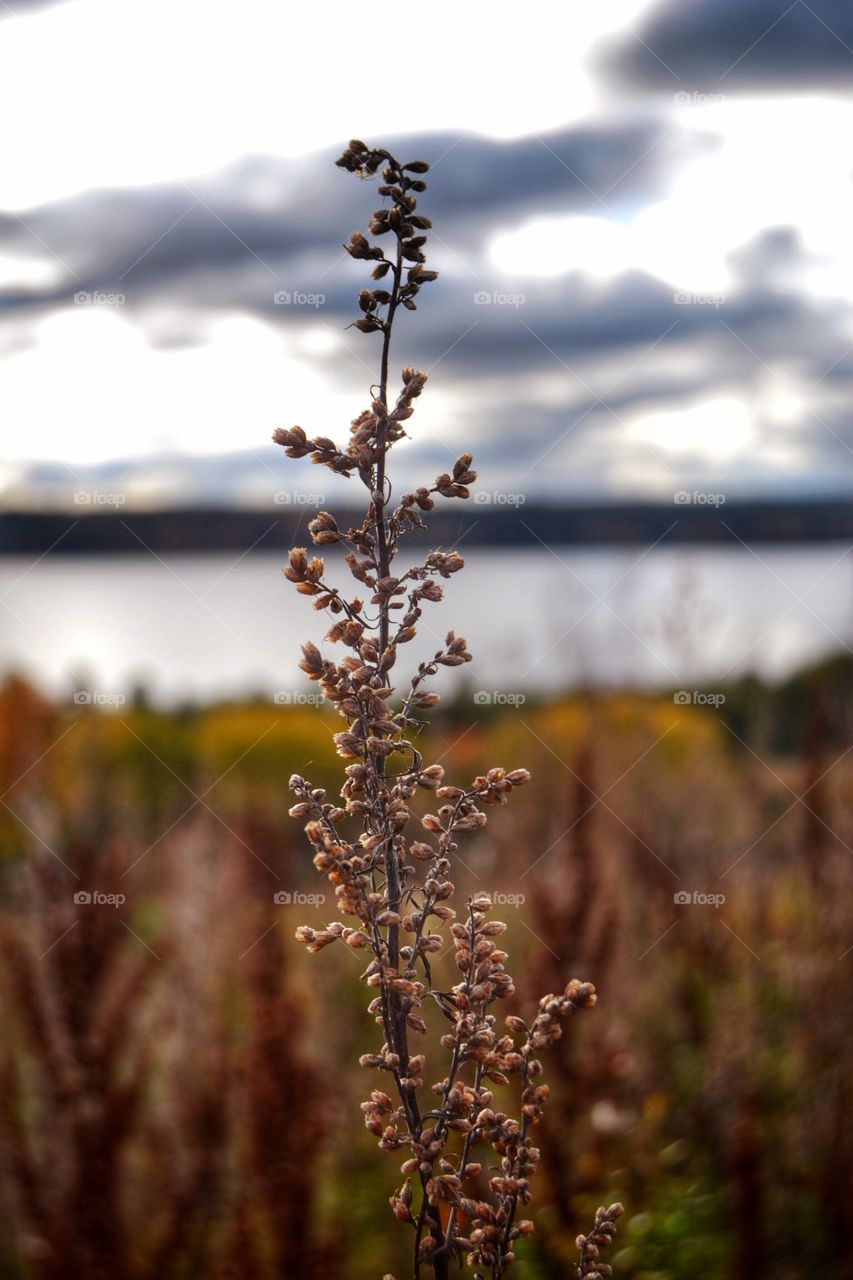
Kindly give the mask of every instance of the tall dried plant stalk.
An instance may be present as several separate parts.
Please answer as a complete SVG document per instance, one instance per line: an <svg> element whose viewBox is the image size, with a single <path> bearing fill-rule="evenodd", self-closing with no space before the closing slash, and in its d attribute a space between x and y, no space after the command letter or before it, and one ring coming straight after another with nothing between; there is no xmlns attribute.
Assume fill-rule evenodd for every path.
<svg viewBox="0 0 853 1280"><path fill-rule="evenodd" d="M308 525L315 545L343 544L350 572L367 598L349 597L326 580L323 560L295 547L284 575L334 619L325 639L349 650L340 662L330 661L311 642L303 646L302 669L347 723L333 738L347 775L337 803L298 774L289 783L298 798L290 814L304 820L316 867L334 884L339 910L353 925L336 920L320 931L302 926L296 936L313 952L337 941L371 953L362 980L377 993L369 1006L384 1039L376 1051L361 1056L361 1066L386 1073L392 1092L376 1088L362 1106L367 1126L384 1150L405 1153L402 1185L390 1199L394 1216L414 1230L412 1275L418 1280L425 1265L441 1280L453 1261L470 1263L480 1276L501 1277L514 1260L516 1243L534 1230L517 1212L531 1201L530 1180L540 1157L531 1135L548 1095L538 1054L561 1036L563 1018L596 1002L593 985L572 979L560 995L545 995L530 1021L508 1015L503 1032L490 1008L515 990L497 939L507 926L489 918L492 904L486 895L470 896L458 912L451 905L455 890L450 876L459 838L486 825L485 806L501 804L530 777L525 769L494 768L465 787L445 785L442 765L425 763L415 744L424 713L440 700L426 685L441 667L457 667L471 660L465 640L448 631L444 645L406 677L400 696L393 682L401 647L414 640L424 605L441 601L441 583L464 567L458 552L435 550L400 573L393 566L404 534L423 525L437 498L465 499L475 478L470 454L462 453L449 473L393 502L387 467L389 451L403 436L428 375L406 366L398 394L389 400L389 360L393 327L401 308L415 311L418 292L438 276L423 265L429 219L415 211L429 166L421 161L401 165L389 152L352 140L337 164L362 179L382 175L379 194L387 202L369 219L370 236L391 238L392 252L354 231L345 247L352 258L373 263L372 278L389 284L360 291L357 330L381 337L378 384L371 388L371 405L354 419L345 448L324 436L311 438L298 426L274 434L291 459L307 457L343 477L357 476L368 491L367 511L359 528L340 529L333 515L323 511ZM620 1206L601 1211L592 1236L579 1239L578 1276L610 1274L597 1252L609 1240ZM451 1023L439 1040L445 1055L434 1084L426 1085L426 1054L410 1050L410 1036L426 1035L428 1006ZM449 991L434 991L429 958L446 948L443 926L449 926L460 981ZM438 810L421 817L422 838L407 835L415 819L410 803L418 788L435 794ZM515 1079L521 1084L518 1116L501 1109L493 1092ZM489 1165L474 1157L490 1147L495 1155Z"/></svg>

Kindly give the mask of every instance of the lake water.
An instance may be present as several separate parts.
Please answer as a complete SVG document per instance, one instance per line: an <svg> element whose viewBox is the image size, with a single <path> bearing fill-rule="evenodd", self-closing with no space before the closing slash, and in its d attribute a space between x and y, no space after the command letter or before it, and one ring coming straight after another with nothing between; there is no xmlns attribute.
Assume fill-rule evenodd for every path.
<svg viewBox="0 0 853 1280"><path fill-rule="evenodd" d="M853 579L849 546L824 544L807 547L695 547L640 549L471 550L465 553L467 569L445 584L445 603L427 608L423 630L404 657L416 661L441 640L448 626L467 637L476 662L463 673L476 689L502 697L517 691L543 691L583 684L714 688L722 679L753 671L776 678L811 660L853 645ZM0 668L19 671L57 695L79 686L106 695L124 692L141 680L159 702L279 693L282 702L307 688L296 668L301 640L319 641L327 624L282 578L280 553L255 552L241 558L228 554L155 556L47 556L37 563L22 557L0 557Z"/></svg>

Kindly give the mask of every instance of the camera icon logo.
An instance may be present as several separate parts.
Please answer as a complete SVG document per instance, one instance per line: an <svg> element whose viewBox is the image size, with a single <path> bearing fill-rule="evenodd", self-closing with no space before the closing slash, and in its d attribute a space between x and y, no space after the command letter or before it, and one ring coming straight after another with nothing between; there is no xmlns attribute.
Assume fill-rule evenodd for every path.
<svg viewBox="0 0 853 1280"><path fill-rule="evenodd" d="M492 295L487 291L478 291L473 296L473 300L476 305L489 305L492 301Z"/></svg>
<svg viewBox="0 0 853 1280"><path fill-rule="evenodd" d="M690 692L682 690L673 695L673 702L677 705L687 705L691 703L692 699Z"/></svg>
<svg viewBox="0 0 853 1280"><path fill-rule="evenodd" d="M277 305L289 305L292 300L292 296L290 292L286 291L278 291L273 296L274 303Z"/></svg>
<svg viewBox="0 0 853 1280"><path fill-rule="evenodd" d="M678 491L673 496L673 502L677 505L688 505L691 501L691 494L687 491Z"/></svg>
<svg viewBox="0 0 853 1280"><path fill-rule="evenodd" d="M492 695L490 692L481 690L475 693L473 701L477 705L487 705L492 703Z"/></svg>
<svg viewBox="0 0 853 1280"><path fill-rule="evenodd" d="M88 705L92 703L92 695L90 691L84 690L76 690L73 695L73 703L76 705Z"/></svg>
<svg viewBox="0 0 853 1280"><path fill-rule="evenodd" d="M675 905L688 905L692 902L691 894L687 891L679 891L673 894L673 901Z"/></svg>
<svg viewBox="0 0 853 1280"><path fill-rule="evenodd" d="M92 901L92 894L88 891L79 890L73 896L73 900L76 905L89 905Z"/></svg>
<svg viewBox="0 0 853 1280"><path fill-rule="evenodd" d="M273 700L274 704L281 705L291 705L293 701L293 695L288 691L277 691L274 695Z"/></svg>
<svg viewBox="0 0 853 1280"><path fill-rule="evenodd" d="M91 303L92 299L92 294L87 291L76 291L73 296L73 302L76 304L80 304L85 305Z"/></svg>
<svg viewBox="0 0 853 1280"><path fill-rule="evenodd" d="M276 905L289 905L292 901L292 894L287 891L276 891L273 896L273 900Z"/></svg>

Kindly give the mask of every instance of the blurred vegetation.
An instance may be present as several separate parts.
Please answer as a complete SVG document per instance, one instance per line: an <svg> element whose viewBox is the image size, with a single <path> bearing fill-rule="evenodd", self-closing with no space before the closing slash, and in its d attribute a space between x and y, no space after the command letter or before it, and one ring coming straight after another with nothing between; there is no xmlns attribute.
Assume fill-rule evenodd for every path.
<svg viewBox="0 0 853 1280"><path fill-rule="evenodd" d="M22 681L10 678L0 692L0 992L4 1032L0 1056L0 1277L38 1280L212 1277L403 1278L408 1241L386 1202L400 1175L362 1127L358 1105L371 1086L355 1061L376 1039L355 957L343 947L310 958L292 939L297 924L331 920L334 905L294 901L325 890L289 816L288 775L298 770L333 791L340 776L325 712L262 703L157 711L140 695L115 711L49 703ZM461 885L493 893L508 924L519 1011L575 975L600 988L597 1013L573 1022L545 1068L552 1092L536 1201L537 1233L516 1267L528 1280L556 1280L571 1274L575 1237L599 1203L625 1202L614 1273L632 1280L805 1280L816 1275L853 1280L853 1248L847 1223L853 1191L849 1144L853 1065L845 1052L853 1010L853 908L851 904L851 664L839 658L774 688L749 680L730 687L719 709L674 703L672 695L584 695L513 708L451 706L431 731L430 753L463 778L489 764L530 767L535 781L469 845ZM118 904L74 901L80 892L124 897ZM454 981L437 960L436 983Z"/></svg>

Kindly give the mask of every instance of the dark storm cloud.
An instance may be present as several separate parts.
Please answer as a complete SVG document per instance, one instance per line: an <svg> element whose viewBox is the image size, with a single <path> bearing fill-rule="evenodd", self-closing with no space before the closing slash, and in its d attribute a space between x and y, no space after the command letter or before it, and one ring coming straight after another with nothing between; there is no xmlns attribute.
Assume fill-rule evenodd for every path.
<svg viewBox="0 0 853 1280"><path fill-rule="evenodd" d="M0 307L51 306L83 289L125 293L129 302L153 294L207 308L243 302L260 307L276 288L327 272L341 252L337 248L352 229L363 225L370 206L365 188L334 167L332 152L297 161L250 157L206 183L202 180L123 191L93 191L16 216L0 216L0 249L9 253L50 253L53 264L64 266L64 281L50 292L15 290L0 294ZM437 224L442 240L462 256L474 253L493 230L541 212L595 210L600 213L626 198L649 199L660 190L668 152L661 144L667 133L659 123L648 121L625 126L603 125L505 143L453 134L418 135L390 141L389 147L412 158L427 157L435 164L429 190L421 204Z"/></svg>
<svg viewBox="0 0 853 1280"><path fill-rule="evenodd" d="M727 85L791 89L822 86L830 79L849 82L853 72L853 7L848 0L750 0L669 0L657 6L634 31L620 38L605 56L605 65L621 77L654 88L676 91L699 85L724 91Z"/></svg>

